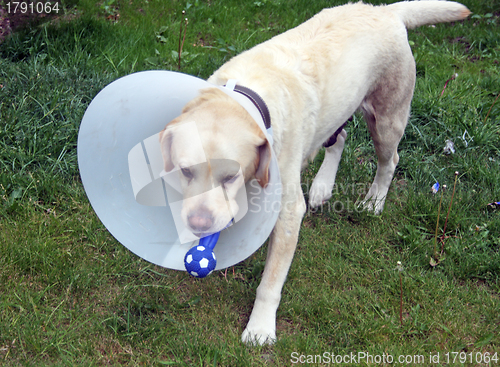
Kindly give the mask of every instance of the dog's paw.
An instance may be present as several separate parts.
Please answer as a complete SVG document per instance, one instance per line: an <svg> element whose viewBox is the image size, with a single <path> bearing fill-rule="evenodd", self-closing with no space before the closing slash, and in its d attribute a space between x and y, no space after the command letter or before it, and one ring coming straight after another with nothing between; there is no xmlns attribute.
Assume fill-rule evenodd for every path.
<svg viewBox="0 0 500 367"><path fill-rule="evenodd" d="M310 190L309 195L309 206L312 208L316 208L320 206L327 201L332 197L332 193L333 185L329 185L323 182L314 181Z"/></svg>
<svg viewBox="0 0 500 367"><path fill-rule="evenodd" d="M386 200L377 200L374 198L370 198L364 200L358 204L358 207L363 209L376 215L378 215L382 213L384 207L385 201Z"/></svg>
<svg viewBox="0 0 500 367"><path fill-rule="evenodd" d="M245 344L254 345L254 346L259 345L269 345L273 344L276 340L275 327L269 328L265 327L255 328L250 328L250 326L247 326L242 335L242 340Z"/></svg>

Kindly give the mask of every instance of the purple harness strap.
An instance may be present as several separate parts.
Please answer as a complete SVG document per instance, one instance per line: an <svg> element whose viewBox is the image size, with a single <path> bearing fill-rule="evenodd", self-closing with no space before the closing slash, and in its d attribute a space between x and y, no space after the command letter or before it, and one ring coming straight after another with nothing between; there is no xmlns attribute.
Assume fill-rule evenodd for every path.
<svg viewBox="0 0 500 367"><path fill-rule="evenodd" d="M327 141L323 143L323 146L326 148L332 146L336 143L338 135L339 135L342 130L348 123L348 122L353 120L353 118L352 116L340 127L336 131Z"/></svg>

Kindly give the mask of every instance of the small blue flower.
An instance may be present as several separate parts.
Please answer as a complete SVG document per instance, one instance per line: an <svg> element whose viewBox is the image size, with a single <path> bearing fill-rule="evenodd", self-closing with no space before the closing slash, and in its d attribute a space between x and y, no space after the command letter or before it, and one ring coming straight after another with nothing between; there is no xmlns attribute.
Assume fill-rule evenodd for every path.
<svg viewBox="0 0 500 367"><path fill-rule="evenodd" d="M439 182L437 182L432 186L431 190L433 194L436 194L438 191L440 187L440 186Z"/></svg>

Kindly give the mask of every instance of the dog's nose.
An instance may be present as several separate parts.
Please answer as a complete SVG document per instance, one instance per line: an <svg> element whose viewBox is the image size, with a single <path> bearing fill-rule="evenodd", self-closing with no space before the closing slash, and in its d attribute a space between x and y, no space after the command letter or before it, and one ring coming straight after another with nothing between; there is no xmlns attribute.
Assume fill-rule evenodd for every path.
<svg viewBox="0 0 500 367"><path fill-rule="evenodd" d="M209 211L201 209L194 212L188 215L188 221L189 225L193 231L200 232L206 231L212 227L213 223L213 217Z"/></svg>

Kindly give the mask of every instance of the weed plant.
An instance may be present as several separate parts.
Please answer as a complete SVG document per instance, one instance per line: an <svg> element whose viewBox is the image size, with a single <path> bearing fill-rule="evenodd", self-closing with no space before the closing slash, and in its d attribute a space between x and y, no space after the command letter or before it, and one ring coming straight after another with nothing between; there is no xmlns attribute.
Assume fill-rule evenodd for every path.
<svg viewBox="0 0 500 367"><path fill-rule="evenodd" d="M84 0L62 3L63 12L43 23L17 31L0 43L0 364L7 366L125 365L222 366L291 366L294 355L355 354L425 356L425 365L431 365L429 355L440 353L440 365L497 365L493 360L485 364L484 356L500 353L499 327L500 323L500 208L487 205L500 199L500 101L494 102L500 91L499 65L500 57L500 7L496 1L465 0L474 16L462 22L424 27L408 32L417 65L417 81L410 120L400 147L400 161L381 217L359 211L353 204L363 196L375 174L376 159L364 121L357 114L347 128L348 136L332 198L322 209L307 212L303 222L297 252L286 282L278 315L278 342L273 346L251 348L240 343L240 335L248 319L265 260L266 245L248 259L225 272L220 270L204 280L197 280L184 273L153 266L129 252L108 233L94 213L84 193L78 172L76 146L79 124L89 102L105 85L129 73L151 69L177 70L179 31L185 9L188 21L180 71L205 78L233 56L303 22L324 7L339 5L341 1L271 0L249 1L217 0L164 1ZM459 172L456 192L443 241L443 255L438 266L430 266L440 196L429 189L437 181L452 188L455 170ZM302 176L306 193L323 157L322 151ZM445 363L444 354L471 353L472 361ZM455 154L442 153L447 139L454 142ZM443 208L449 208L450 190L443 193ZM402 326L399 319L401 289L403 297ZM443 229L445 215L440 214L439 231Z"/></svg>

